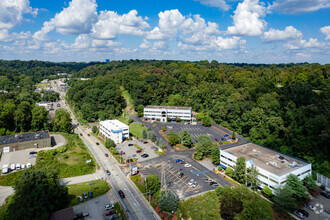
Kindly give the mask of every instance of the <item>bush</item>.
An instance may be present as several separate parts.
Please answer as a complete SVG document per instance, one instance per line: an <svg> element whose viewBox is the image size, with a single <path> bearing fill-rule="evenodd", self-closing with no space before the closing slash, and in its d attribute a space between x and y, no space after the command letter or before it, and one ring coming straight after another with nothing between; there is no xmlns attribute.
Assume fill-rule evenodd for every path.
<svg viewBox="0 0 330 220"><path fill-rule="evenodd" d="M98 129L97 126L94 125L92 128L92 132L95 133L97 133Z"/></svg>
<svg viewBox="0 0 330 220"><path fill-rule="evenodd" d="M267 198L271 198L273 194L272 195L272 191L268 186L264 186L263 190L262 188L262 192Z"/></svg>
<svg viewBox="0 0 330 220"><path fill-rule="evenodd" d="M117 145L115 143L112 139L108 138L107 138L105 142L105 147L108 148L113 148Z"/></svg>
<svg viewBox="0 0 330 220"><path fill-rule="evenodd" d="M232 135L232 140L235 140L236 139L236 135L234 131Z"/></svg>
<svg viewBox="0 0 330 220"><path fill-rule="evenodd" d="M222 171L223 169L223 167L222 166L218 166L218 171Z"/></svg>
<svg viewBox="0 0 330 220"><path fill-rule="evenodd" d="M194 159L198 160L202 160L203 158L203 153L201 152L197 152L197 150L194 154Z"/></svg>
<svg viewBox="0 0 330 220"><path fill-rule="evenodd" d="M234 173L233 169L230 167L228 167L225 172L226 175L230 177L233 177Z"/></svg>
<svg viewBox="0 0 330 220"><path fill-rule="evenodd" d="M319 187L323 190L325 190L325 185L323 184Z"/></svg>
<svg viewBox="0 0 330 220"><path fill-rule="evenodd" d="M136 176L131 176L131 180L134 182L138 182L141 181L141 176L139 175L134 175Z"/></svg>

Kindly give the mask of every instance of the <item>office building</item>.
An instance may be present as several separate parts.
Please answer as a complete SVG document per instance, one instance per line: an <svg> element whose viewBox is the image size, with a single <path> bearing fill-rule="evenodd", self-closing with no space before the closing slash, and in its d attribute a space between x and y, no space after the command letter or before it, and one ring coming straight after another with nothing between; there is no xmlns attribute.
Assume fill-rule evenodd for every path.
<svg viewBox="0 0 330 220"><path fill-rule="evenodd" d="M173 120L175 120L177 117L181 119L179 120L191 122L192 115L192 111L191 107L186 107L166 106L157 106L149 105L144 108L144 119L148 120L155 121L167 122L168 119Z"/></svg>
<svg viewBox="0 0 330 220"><path fill-rule="evenodd" d="M102 136L103 134L103 137L112 139L116 144L123 142L123 140L128 139L129 137L129 126L123 123L118 120L106 120L100 122L100 126L99 131Z"/></svg>

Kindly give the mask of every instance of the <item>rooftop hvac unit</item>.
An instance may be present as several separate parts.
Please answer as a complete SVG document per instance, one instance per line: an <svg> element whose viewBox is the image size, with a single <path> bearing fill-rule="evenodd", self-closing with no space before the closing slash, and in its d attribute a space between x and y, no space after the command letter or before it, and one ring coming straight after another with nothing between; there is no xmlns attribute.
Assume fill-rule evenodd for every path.
<svg viewBox="0 0 330 220"><path fill-rule="evenodd" d="M291 169L292 168L298 167L298 163L295 161L292 162L292 163L288 165Z"/></svg>
<svg viewBox="0 0 330 220"><path fill-rule="evenodd" d="M244 145L244 148L247 148L247 145Z"/></svg>

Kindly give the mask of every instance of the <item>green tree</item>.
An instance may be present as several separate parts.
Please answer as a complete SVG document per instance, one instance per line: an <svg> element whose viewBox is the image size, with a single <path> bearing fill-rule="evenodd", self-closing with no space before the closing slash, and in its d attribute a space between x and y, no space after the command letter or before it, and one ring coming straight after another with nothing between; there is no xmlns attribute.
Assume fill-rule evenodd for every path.
<svg viewBox="0 0 330 220"><path fill-rule="evenodd" d="M147 139L147 131L144 129L142 133L142 135L143 139Z"/></svg>
<svg viewBox="0 0 330 220"><path fill-rule="evenodd" d="M29 102L25 101L23 101L18 105L16 110L14 112L14 117L16 128L19 131L27 131L30 129L31 117L31 106Z"/></svg>
<svg viewBox="0 0 330 220"><path fill-rule="evenodd" d="M306 188L312 191L314 191L317 186L316 182L311 175L307 175L303 180L304 187L305 185L306 187Z"/></svg>
<svg viewBox="0 0 330 220"><path fill-rule="evenodd" d="M150 140L155 143L157 140L157 138L155 132L152 132Z"/></svg>
<svg viewBox="0 0 330 220"><path fill-rule="evenodd" d="M181 119L179 117L175 117L175 121L177 122L181 122Z"/></svg>
<svg viewBox="0 0 330 220"><path fill-rule="evenodd" d="M143 105L139 105L137 108L137 113L139 117L142 117L144 114L144 106Z"/></svg>
<svg viewBox="0 0 330 220"><path fill-rule="evenodd" d="M235 140L236 138L235 130L232 135L232 139Z"/></svg>
<svg viewBox="0 0 330 220"><path fill-rule="evenodd" d="M193 140L190 134L186 131L183 132L182 141L183 145L189 148L191 148L193 145Z"/></svg>
<svg viewBox="0 0 330 220"><path fill-rule="evenodd" d="M272 195L272 191L268 186L264 186L264 188L262 190L263 194L268 198L272 197L273 193Z"/></svg>
<svg viewBox="0 0 330 220"><path fill-rule="evenodd" d="M32 115L31 126L34 131L36 131L44 129L45 126L48 121L48 113L46 109L44 107L40 106L35 106L32 110Z"/></svg>
<svg viewBox="0 0 330 220"><path fill-rule="evenodd" d="M281 186L275 189L274 191L274 195L273 200L275 204L285 210L292 211L296 210L298 206L297 206L296 202L297 203L296 199L294 197L294 193L286 184L285 186Z"/></svg>
<svg viewBox="0 0 330 220"><path fill-rule="evenodd" d="M206 127L210 127L211 125L211 121L210 117L204 117L202 120L203 125Z"/></svg>
<svg viewBox="0 0 330 220"><path fill-rule="evenodd" d="M105 145L106 148L115 148L116 144L115 143L112 139L108 138L106 138Z"/></svg>
<svg viewBox="0 0 330 220"><path fill-rule="evenodd" d="M220 149L217 147L213 147L212 152L212 156L211 154L212 158L212 162L217 165L220 164Z"/></svg>
<svg viewBox="0 0 330 220"><path fill-rule="evenodd" d="M148 175L145 181L146 187L147 187L147 191L151 191L150 192L152 195L156 193L156 192L160 190L160 186L161 184L159 179L157 175Z"/></svg>
<svg viewBox="0 0 330 220"><path fill-rule="evenodd" d="M303 184L303 182L299 180L298 176L297 176L293 174L290 174L287 176L286 185L293 193L293 195L297 202L303 202L307 197L308 199L308 195L306 192L306 188Z"/></svg>
<svg viewBox="0 0 330 220"><path fill-rule="evenodd" d="M250 185L253 190L257 190L259 183L260 185L260 180L259 182L258 177L259 173L257 168L255 167L257 166L252 165L251 167L247 169L246 178L247 184Z"/></svg>
<svg viewBox="0 0 330 220"><path fill-rule="evenodd" d="M234 167L234 179L243 184L244 182L245 184L246 176L246 167L245 158L243 157L239 157L238 159L237 157L236 165Z"/></svg>
<svg viewBox="0 0 330 220"><path fill-rule="evenodd" d="M56 126L58 132L59 131L69 133L73 132L72 131L72 127L70 115L65 109L61 108L59 109L57 109L55 113L55 118L53 122L54 126Z"/></svg>
<svg viewBox="0 0 330 220"><path fill-rule="evenodd" d="M8 208L9 212L9 219L15 220L16 219L36 219L36 217L39 219L49 219L50 214L54 211L65 208L68 203L68 189L64 186L59 185L59 179L56 172L48 170L40 169L29 169L24 171L22 175L14 187L15 189L15 193L13 199L13 203L10 204Z"/></svg>
<svg viewBox="0 0 330 220"><path fill-rule="evenodd" d="M180 138L178 134L172 131L169 135L168 137L169 141L169 143L173 146L179 143L180 142Z"/></svg>
<svg viewBox="0 0 330 220"><path fill-rule="evenodd" d="M203 157L202 158L206 157L211 156L212 150L212 148L215 144L211 138L207 135L199 135L197 138L196 150L195 154L199 154Z"/></svg>
<svg viewBox="0 0 330 220"><path fill-rule="evenodd" d="M97 126L94 125L92 128L92 132L95 133L97 133L98 129Z"/></svg>
<svg viewBox="0 0 330 220"><path fill-rule="evenodd" d="M203 120L204 116L204 113L197 113L196 118L197 121L199 121Z"/></svg>
<svg viewBox="0 0 330 220"><path fill-rule="evenodd" d="M230 177L233 178L234 174L234 172L232 168L231 167L227 167L226 171L225 169L225 174Z"/></svg>
<svg viewBox="0 0 330 220"><path fill-rule="evenodd" d="M161 195L159 199L160 210L163 211L169 212L176 211L178 207L178 200L176 195L170 191L165 191L161 192Z"/></svg>

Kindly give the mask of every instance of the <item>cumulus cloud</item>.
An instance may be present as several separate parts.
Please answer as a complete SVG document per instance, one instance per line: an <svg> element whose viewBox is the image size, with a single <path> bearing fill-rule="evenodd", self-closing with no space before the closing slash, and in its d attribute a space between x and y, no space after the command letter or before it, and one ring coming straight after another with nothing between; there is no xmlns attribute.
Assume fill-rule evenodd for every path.
<svg viewBox="0 0 330 220"><path fill-rule="evenodd" d="M21 22L22 22L23 18L23 14L29 14L36 15L38 10L39 9L33 9L30 5L29 0L1 0L0 3L0 29L10 29L12 28Z"/></svg>
<svg viewBox="0 0 330 220"><path fill-rule="evenodd" d="M284 45L287 49L292 50L297 50L307 48L320 48L326 45L324 43L320 43L317 38L310 38L308 41L301 39L295 41L289 42Z"/></svg>
<svg viewBox="0 0 330 220"><path fill-rule="evenodd" d="M321 33L322 33L327 36L326 37L325 39L327 40L330 40L330 26L326 26L321 28L320 29Z"/></svg>
<svg viewBox="0 0 330 220"><path fill-rule="evenodd" d="M81 34L76 38L74 43L71 46L72 49L79 49L98 48L109 48L117 46L119 46L121 43L110 40L94 39L89 36L91 35L85 34Z"/></svg>
<svg viewBox="0 0 330 220"><path fill-rule="evenodd" d="M244 0L243 2L239 3L235 11L234 10L233 21L234 25L227 28L227 34L235 35L258 36L262 34L267 24L263 19L266 15L266 8L263 6L259 4L259 0Z"/></svg>
<svg viewBox="0 0 330 220"><path fill-rule="evenodd" d="M329 8L330 6L330 1L328 0L312 0L314 1L308 0L276 0L270 7L269 5L269 9L274 10L281 13L288 14L296 14L315 11L321 9Z"/></svg>
<svg viewBox="0 0 330 220"><path fill-rule="evenodd" d="M144 39L143 42L139 47L139 48L143 49L147 49L151 47L152 45L150 42Z"/></svg>
<svg viewBox="0 0 330 220"><path fill-rule="evenodd" d="M98 21L93 25L92 30L92 37L100 39L111 39L115 38L119 34L123 34L139 36L143 35L145 33L141 30L149 27L149 25L141 16L137 16L138 12L136 10L132 10L127 14L119 15L115 12L111 11L101 11L98 17Z"/></svg>
<svg viewBox="0 0 330 220"><path fill-rule="evenodd" d="M287 26L283 31L271 28L269 31L263 33L263 34L261 37L262 41L267 42L281 41L293 39L298 39L302 37L302 33L298 30L296 29L292 26Z"/></svg>
<svg viewBox="0 0 330 220"><path fill-rule="evenodd" d="M299 58L309 58L312 56L310 54L306 54L306 53L301 52L299 53L298 53L295 55Z"/></svg>
<svg viewBox="0 0 330 220"><path fill-rule="evenodd" d="M206 5L211 7L215 7L220 9L226 11L230 8L229 7L226 3L225 0L194 0L200 2L201 4Z"/></svg>

